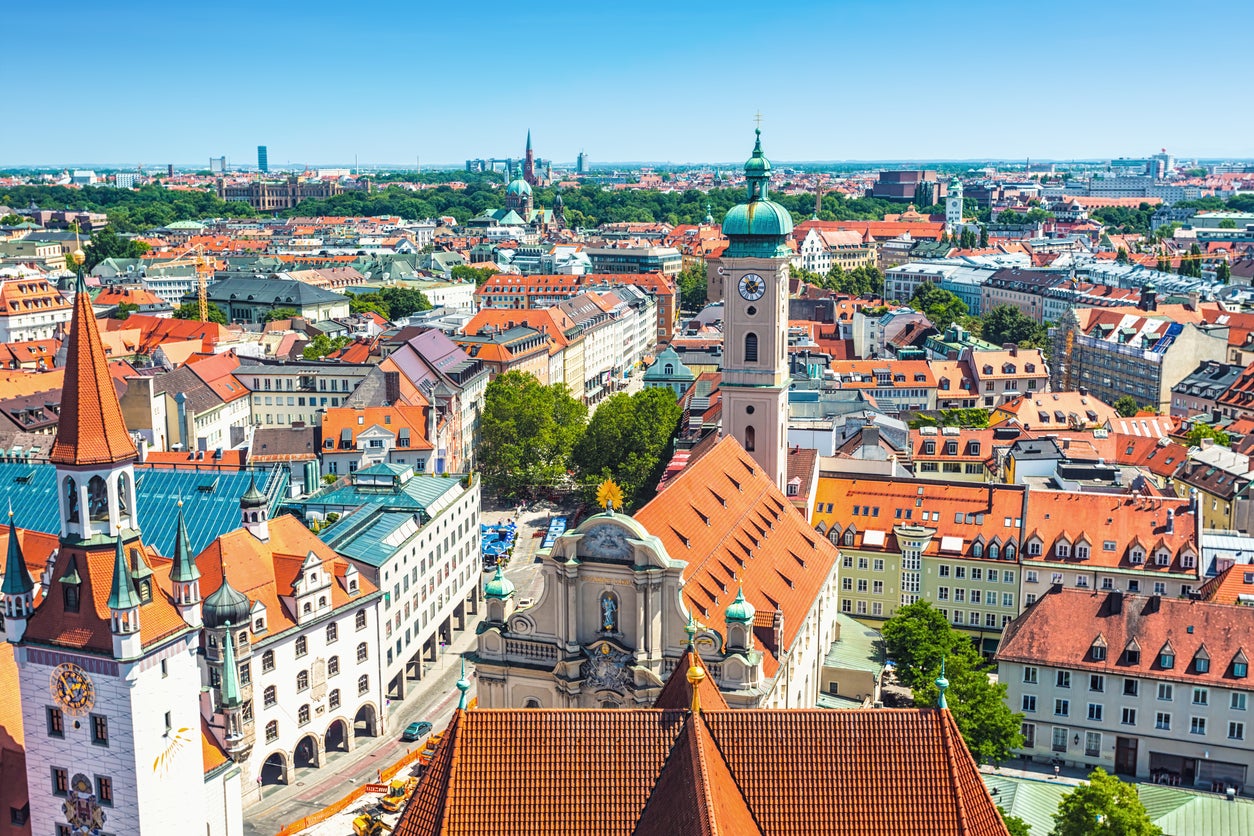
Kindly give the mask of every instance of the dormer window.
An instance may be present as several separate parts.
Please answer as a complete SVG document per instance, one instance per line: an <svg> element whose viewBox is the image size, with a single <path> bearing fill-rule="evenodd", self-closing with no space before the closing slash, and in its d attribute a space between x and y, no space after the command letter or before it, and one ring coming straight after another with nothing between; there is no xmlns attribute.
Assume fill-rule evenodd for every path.
<svg viewBox="0 0 1254 836"><path fill-rule="evenodd" d="M1090 555L1090 546L1086 543L1076 544L1075 553L1076 558L1082 560L1087 560Z"/></svg>
<svg viewBox="0 0 1254 836"><path fill-rule="evenodd" d="M1207 673L1209 670L1209 658L1202 655L1199 650L1199 654L1194 658L1193 662L1194 672L1200 674Z"/></svg>
<svg viewBox="0 0 1254 836"><path fill-rule="evenodd" d="M1232 663L1232 674L1234 678L1243 679L1248 676L1248 661L1242 650L1238 650L1237 654Z"/></svg>
<svg viewBox="0 0 1254 836"><path fill-rule="evenodd" d="M1195 567L1196 557L1192 553L1187 553L1182 556L1182 566L1187 569L1191 569Z"/></svg>
<svg viewBox="0 0 1254 836"><path fill-rule="evenodd" d="M1000 549L998 543L991 543L988 548L988 558L991 560L997 560L1000 556Z"/></svg>
<svg viewBox="0 0 1254 836"><path fill-rule="evenodd" d="M1171 670L1174 666L1174 662L1175 656L1174 651L1169 642L1159 653L1158 661L1159 667L1165 670Z"/></svg>
<svg viewBox="0 0 1254 836"><path fill-rule="evenodd" d="M1134 666L1140 664L1140 649L1138 644L1134 640L1126 646L1124 653L1124 660L1125 664Z"/></svg>
<svg viewBox="0 0 1254 836"><path fill-rule="evenodd" d="M1134 548L1130 551L1129 558L1130 562L1138 565L1143 563L1145 555L1143 550L1139 548Z"/></svg>
<svg viewBox="0 0 1254 836"><path fill-rule="evenodd" d="M1056 545L1056 557L1063 558L1070 558L1071 548L1070 544L1065 541L1059 541Z"/></svg>
<svg viewBox="0 0 1254 836"><path fill-rule="evenodd" d="M983 557L984 550L984 546L982 542L976 541L972 547L972 557L979 558Z"/></svg>
<svg viewBox="0 0 1254 836"><path fill-rule="evenodd" d="M1160 549L1155 555L1155 561L1158 566L1167 566L1170 564L1171 556L1169 551L1165 549Z"/></svg>
<svg viewBox="0 0 1254 836"><path fill-rule="evenodd" d="M1090 658L1094 661L1104 661L1106 657L1107 646L1103 637L1099 635L1090 647Z"/></svg>

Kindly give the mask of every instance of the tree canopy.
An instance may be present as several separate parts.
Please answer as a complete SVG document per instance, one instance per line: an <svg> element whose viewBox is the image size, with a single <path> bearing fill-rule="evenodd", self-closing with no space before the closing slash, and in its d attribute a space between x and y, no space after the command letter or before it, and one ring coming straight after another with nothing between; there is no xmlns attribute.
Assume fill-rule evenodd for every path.
<svg viewBox="0 0 1254 836"><path fill-rule="evenodd" d="M598 405L581 437L573 449L573 460L586 496L591 499L597 486L606 478L612 478L621 489L629 513L649 498L665 464L670 442L683 411L669 388L648 388L634 394L616 393Z"/></svg>
<svg viewBox="0 0 1254 836"><path fill-rule="evenodd" d="M0 195L0 205L25 206L33 202L41 208L67 208L108 213L110 227L119 232L142 232L177 221L221 217L256 217L258 213L246 202L223 201L210 191L186 190L169 190L154 184L132 190L101 186L91 186L73 189L59 186L14 186L4 188Z"/></svg>
<svg viewBox="0 0 1254 836"><path fill-rule="evenodd" d="M1203 440L1209 439L1221 446L1230 446L1231 440L1229 434L1212 426L1199 421L1192 425L1187 436L1189 446L1201 446Z"/></svg>
<svg viewBox="0 0 1254 836"><path fill-rule="evenodd" d="M517 370L496 377L487 387L482 421L480 457L482 475L486 484L503 495L512 497L527 493L534 488L556 486L566 479L574 446L583 431L587 410L584 404L572 397L564 384L543 385L532 375Z"/></svg>
<svg viewBox="0 0 1254 836"><path fill-rule="evenodd" d="M915 704L921 707L936 705L939 691L935 684L944 663L945 674L950 684L947 694L948 707L973 757L982 763L1004 760L1022 741L1020 726L1022 716L1011 711L1006 703L1007 686L990 680L984 661L968 637L952 628L943 614L926 600L900 607L883 626L882 633L888 658L896 664L896 678L913 691Z"/></svg>
<svg viewBox="0 0 1254 836"><path fill-rule="evenodd" d="M190 320L200 320L199 304L193 301L183 303L174 310L173 317L177 319ZM208 321L223 325L228 325L226 313L215 303L209 302L207 306Z"/></svg>
<svg viewBox="0 0 1254 836"><path fill-rule="evenodd" d="M481 286L497 272L489 268L478 268L467 265L456 265L451 268L451 274L453 279L464 281L473 281L477 288Z"/></svg>
<svg viewBox="0 0 1254 836"><path fill-rule="evenodd" d="M706 304L707 290L707 275L704 263L695 261L682 268L677 278L677 282L680 298L680 305L683 310L693 312L699 311Z"/></svg>
<svg viewBox="0 0 1254 836"><path fill-rule="evenodd" d="M1054 816L1053 836L1160 836L1163 832L1150 818L1134 787L1098 767L1091 772L1087 783L1064 795Z"/></svg>
<svg viewBox="0 0 1254 836"><path fill-rule="evenodd" d="M110 258L139 258L151 249L147 243L119 236L110 225L92 234L90 242L84 247L85 260L84 270L89 271L101 262Z"/></svg>
<svg viewBox="0 0 1254 836"><path fill-rule="evenodd" d="M351 341L350 337L343 335L332 338L325 334L319 332L302 350L302 357L307 360L319 360L347 345Z"/></svg>
<svg viewBox="0 0 1254 836"><path fill-rule="evenodd" d="M910 306L923 313L937 330L944 331L950 324L963 320L967 315L968 309L965 303L952 292L940 288L936 283L924 281L917 288L910 301Z"/></svg>
<svg viewBox="0 0 1254 836"><path fill-rule="evenodd" d="M1138 412L1140 408L1135 398L1129 395L1124 395L1117 399L1112 405L1118 414L1122 417L1132 417Z"/></svg>
<svg viewBox="0 0 1254 836"><path fill-rule="evenodd" d="M999 345L1011 344L1020 345L1043 345L1047 339L1047 329L1022 313L1015 307L1008 305L999 305L981 315L981 337L987 341Z"/></svg>
<svg viewBox="0 0 1254 836"><path fill-rule="evenodd" d="M395 321L419 312L432 309L432 304L421 290L397 285L391 285L369 293L350 294L350 312L357 313L369 311L376 313L390 321Z"/></svg>
<svg viewBox="0 0 1254 836"><path fill-rule="evenodd" d="M299 313L296 309L288 307L281 307L270 310L264 317L263 322L267 323L279 320L287 320L299 317Z"/></svg>

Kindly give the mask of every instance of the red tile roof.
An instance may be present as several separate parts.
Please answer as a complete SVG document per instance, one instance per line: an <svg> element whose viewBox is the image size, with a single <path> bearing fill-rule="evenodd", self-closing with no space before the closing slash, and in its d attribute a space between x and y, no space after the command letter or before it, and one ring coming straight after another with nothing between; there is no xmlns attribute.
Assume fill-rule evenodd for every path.
<svg viewBox="0 0 1254 836"><path fill-rule="evenodd" d="M1006 629L996 655L996 660L1213 686L1248 688L1248 681L1234 677L1233 663L1254 654L1254 607L1226 605L1178 598L1056 588L1042 596ZM1207 672L1198 673L1194 662L1201 650L1208 659ZM1164 668L1159 655L1167 649L1174 658L1171 668ZM1095 658L1092 649L1099 639L1106 651L1102 658ZM1135 663L1125 652L1130 648L1140 651Z"/></svg>
<svg viewBox="0 0 1254 836"><path fill-rule="evenodd" d="M123 419L116 391L110 375L106 355L100 339L88 294L80 289L75 300L75 311L66 343L67 350L64 382L56 438L50 454L51 463L67 465L95 465L121 462L136 458L137 452Z"/></svg>
<svg viewBox="0 0 1254 836"><path fill-rule="evenodd" d="M680 710L474 710L457 712L412 801L395 828L395 836L565 836L690 836L767 834L857 836L905 833L938 836L1004 836L1008 833L949 712L933 709L703 711L696 715Z"/></svg>
<svg viewBox="0 0 1254 836"><path fill-rule="evenodd" d="M839 551L815 532L787 498L733 437L727 437L671 481L666 490L634 515L636 520L662 541L670 558L687 561L682 592L686 605L698 619L726 634L725 611L742 585L745 596L763 620L778 612L783 620L781 641L760 641L765 676L775 676L781 655L790 649L838 559Z"/></svg>

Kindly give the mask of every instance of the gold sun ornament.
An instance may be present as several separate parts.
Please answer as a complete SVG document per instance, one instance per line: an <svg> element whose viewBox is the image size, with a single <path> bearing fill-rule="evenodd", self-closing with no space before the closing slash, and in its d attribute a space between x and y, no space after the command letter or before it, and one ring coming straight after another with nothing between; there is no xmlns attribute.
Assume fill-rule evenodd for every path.
<svg viewBox="0 0 1254 836"><path fill-rule="evenodd" d="M607 479L599 485L596 495L596 500L599 505L604 508L607 513L612 513L616 507L622 509L623 497L620 487L611 479Z"/></svg>

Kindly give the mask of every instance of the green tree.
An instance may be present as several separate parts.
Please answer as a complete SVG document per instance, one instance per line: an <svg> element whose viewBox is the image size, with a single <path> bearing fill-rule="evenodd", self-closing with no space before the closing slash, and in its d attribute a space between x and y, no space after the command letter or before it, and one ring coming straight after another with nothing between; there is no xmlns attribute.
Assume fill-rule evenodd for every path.
<svg viewBox="0 0 1254 836"><path fill-rule="evenodd" d="M1231 218L1224 218L1218 223L1218 228L1223 229L1236 229L1237 225L1235 220Z"/></svg>
<svg viewBox="0 0 1254 836"><path fill-rule="evenodd" d="M354 314L365 313L374 313L387 320L389 313L386 306L376 298L372 299L367 297L375 294L364 295L350 296L350 312Z"/></svg>
<svg viewBox="0 0 1254 836"><path fill-rule="evenodd" d="M15 226L27 221L24 217L14 214L8 214L0 218L0 226Z"/></svg>
<svg viewBox="0 0 1254 836"><path fill-rule="evenodd" d="M419 289L396 285L384 287L377 294L388 310L388 320L395 320L403 318L415 313L432 309L432 304Z"/></svg>
<svg viewBox="0 0 1254 836"><path fill-rule="evenodd" d="M177 319L190 320L200 320L199 306L197 301L183 303L174 310L173 317ZM228 324L227 316L221 308L211 301L207 306L208 321L223 325Z"/></svg>
<svg viewBox="0 0 1254 836"><path fill-rule="evenodd" d="M111 318L119 320L125 320L133 313L138 312L140 305L129 302L120 302L111 314Z"/></svg>
<svg viewBox="0 0 1254 836"><path fill-rule="evenodd" d="M984 661L969 638L952 628L943 614L924 600L900 608L884 625L882 633L888 655L897 664L896 675L901 683L912 689L916 706L924 707L936 704L939 692L935 682L942 670L941 661L950 684L946 697L948 706L970 752L979 763L1001 761L1023 742L1019 727L1023 716L1011 711L1007 705L1007 685L990 681Z"/></svg>
<svg viewBox="0 0 1254 836"><path fill-rule="evenodd" d="M706 266L703 262L695 261L682 268L677 278L681 308L686 311L697 312L706 304L708 291Z"/></svg>
<svg viewBox="0 0 1254 836"><path fill-rule="evenodd" d="M923 313L938 330L943 331L952 323L964 319L968 312L967 306L954 293L942 289L935 283L925 281L919 285L910 301L911 306Z"/></svg>
<svg viewBox="0 0 1254 836"><path fill-rule="evenodd" d="M455 265L450 271L453 279L461 281L473 282L477 287L481 286L497 272L489 268L476 268L472 266L464 265Z"/></svg>
<svg viewBox="0 0 1254 836"><path fill-rule="evenodd" d="M263 319L263 322L268 323L278 320L286 320L296 318L300 316L299 312L296 309L288 307L282 307L273 309L267 313Z"/></svg>
<svg viewBox="0 0 1254 836"><path fill-rule="evenodd" d="M1010 814L998 804L998 810L1007 829L1011 836L1030 836L1031 827L1021 818Z"/></svg>
<svg viewBox="0 0 1254 836"><path fill-rule="evenodd" d="M532 375L516 370L496 377L487 387L481 430L480 462L483 479L488 486L504 496L514 497L536 488L553 486L565 481L574 447L583 432L588 409L583 403L571 397L564 384L543 385Z"/></svg>
<svg viewBox="0 0 1254 836"><path fill-rule="evenodd" d="M1044 341L1047 334L1046 329L1011 305L1000 305L985 313L981 318L981 330L982 338L997 345L1013 344L1018 345Z"/></svg>
<svg viewBox="0 0 1254 836"><path fill-rule="evenodd" d="M1160 836L1163 832L1150 818L1134 786L1108 774L1100 767L1091 771L1087 783L1063 795L1054 817L1053 836L1155 836Z"/></svg>
<svg viewBox="0 0 1254 836"><path fill-rule="evenodd" d="M1230 434L1201 422L1194 422L1187 436L1188 443L1190 447L1201 446L1203 440L1210 439L1220 446L1230 446Z"/></svg>
<svg viewBox="0 0 1254 836"><path fill-rule="evenodd" d="M617 393L599 405L593 414L582 436L574 446L572 458L587 498L593 499L597 485L607 478L613 479L622 490L628 513L647 501L656 485L682 411L672 391L666 388L648 388L634 394Z"/></svg>
<svg viewBox="0 0 1254 836"><path fill-rule="evenodd" d="M1125 248L1121 247L1117 249L1116 262L1120 264L1128 264L1130 261L1129 253Z"/></svg>
<svg viewBox="0 0 1254 836"><path fill-rule="evenodd" d="M93 234L90 241L84 248L85 259L84 270L89 271L102 261L111 258L138 258L151 249L147 243L121 237L111 227L107 227Z"/></svg>
<svg viewBox="0 0 1254 836"><path fill-rule="evenodd" d="M1231 279L1231 269L1229 263L1225 260L1220 261L1216 269L1216 277L1218 281L1224 284L1230 283Z"/></svg>
<svg viewBox="0 0 1254 836"><path fill-rule="evenodd" d="M342 348L352 340L347 336L339 336L332 338L325 334L319 333L302 349L302 357L307 360L319 360Z"/></svg>
<svg viewBox="0 0 1254 836"><path fill-rule="evenodd" d="M1133 416L1138 412L1140 408L1136 400L1131 395L1124 395L1117 399L1112 405L1118 414L1123 417L1129 417Z"/></svg>
<svg viewBox="0 0 1254 836"><path fill-rule="evenodd" d="M979 242L979 248L987 248L989 245L989 239L987 227L983 224L980 225Z"/></svg>

